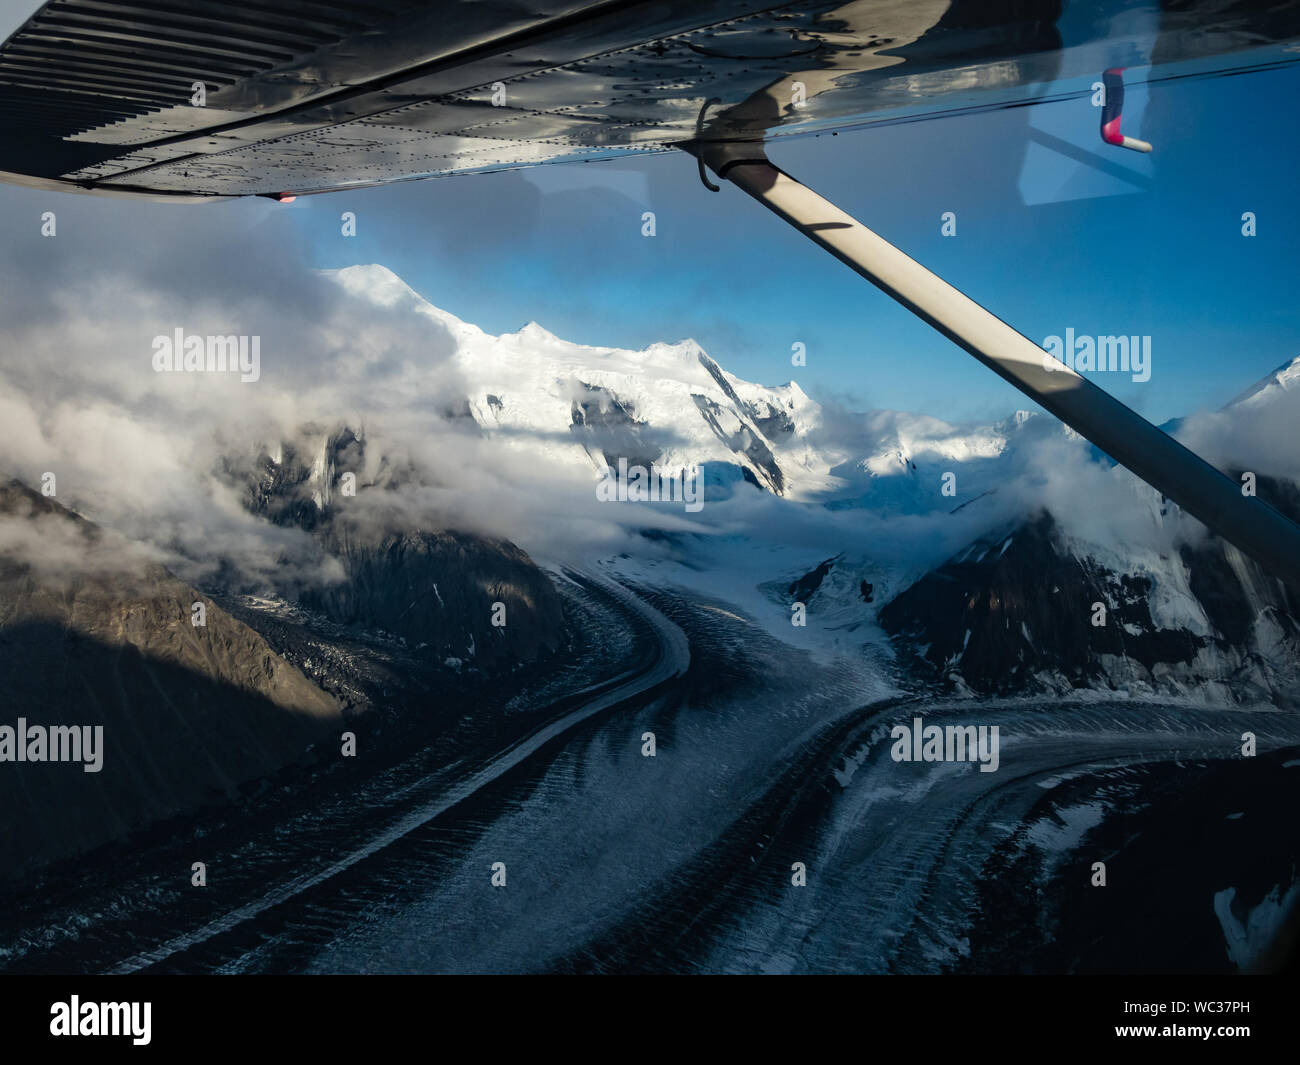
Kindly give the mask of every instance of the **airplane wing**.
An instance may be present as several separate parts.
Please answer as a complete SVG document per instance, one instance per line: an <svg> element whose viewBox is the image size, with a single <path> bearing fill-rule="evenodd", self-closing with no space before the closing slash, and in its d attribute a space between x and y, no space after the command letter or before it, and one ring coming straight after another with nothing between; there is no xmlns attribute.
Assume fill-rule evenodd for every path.
<svg viewBox="0 0 1300 1065"><path fill-rule="evenodd" d="M0 180L103 192L199 197L300 194L436 176L667 150L691 141L763 139L1085 94L1106 69L1127 67L1130 82L1300 61L1300 5L1272 0L1090 0L820 0L773 5L763 0L657 0L653 2L554 0L49 0L0 47Z"/></svg>

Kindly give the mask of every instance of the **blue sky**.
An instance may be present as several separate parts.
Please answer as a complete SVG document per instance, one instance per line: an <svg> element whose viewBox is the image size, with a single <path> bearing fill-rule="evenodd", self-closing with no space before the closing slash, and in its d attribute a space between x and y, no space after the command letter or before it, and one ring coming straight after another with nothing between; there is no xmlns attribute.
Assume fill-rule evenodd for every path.
<svg viewBox="0 0 1300 1065"><path fill-rule="evenodd" d="M1124 129L1156 144L1149 158L1102 145L1097 113L1087 99L783 141L769 151L774 160L1039 342L1051 333L1151 335L1152 379L1143 385L1112 373L1095 380L1157 421L1220 403L1300 351L1300 231L1293 200L1300 153L1286 111L1300 95L1300 68L1279 71L1137 86L1127 93ZM513 331L531 319L572 341L633 347L692 336L734 373L769 384L795 378L810 392L861 407L911 408L953 419L996 417L1026 403L1016 392L733 187L712 195L699 184L693 159L672 155L447 179L300 200L288 209L322 267L377 260L391 267L434 303L492 332ZM337 218L344 209L357 212L357 237L342 238ZM942 212L957 213L957 237L940 236ZM791 344L806 344L807 367L790 367ZM1241 214L1256 213L1258 236L1242 237ZM640 235L644 210L656 212L656 237Z"/></svg>

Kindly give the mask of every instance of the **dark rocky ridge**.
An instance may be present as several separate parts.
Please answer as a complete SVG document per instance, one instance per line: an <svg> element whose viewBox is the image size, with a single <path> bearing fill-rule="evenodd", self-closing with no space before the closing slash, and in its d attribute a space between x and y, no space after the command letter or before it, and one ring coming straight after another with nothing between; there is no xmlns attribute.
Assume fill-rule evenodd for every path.
<svg viewBox="0 0 1300 1065"><path fill-rule="evenodd" d="M340 583L285 589L289 596L338 623L396 635L441 661L451 659L492 671L532 662L560 646L565 622L560 599L550 581L523 550L508 541L450 529L409 528L397 505L403 485L419 482L419 471L382 462L369 484L364 479L365 440L346 427L324 436L315 456L285 444L278 461L265 450L257 458L253 476L246 484L248 509L277 524L311 531L323 556L339 561L345 576ZM339 491L340 477L349 472L357 477L357 500L366 493L364 509ZM493 603L505 604L505 626L492 625ZM248 475L232 466L226 475L237 479Z"/></svg>
<svg viewBox="0 0 1300 1065"><path fill-rule="evenodd" d="M819 565L790 584L788 593L794 601L807 601L817 592L828 573L837 559L833 558L822 561Z"/></svg>
<svg viewBox="0 0 1300 1065"><path fill-rule="evenodd" d="M966 687L984 695L1089 687L1175 687L1186 692L1213 683L1241 701L1263 700L1292 706L1298 698L1293 682L1300 662L1300 603L1294 591L1218 540L1182 552L1170 565L1186 565L1190 588L1212 631L1207 635L1157 625L1150 610L1151 578L1144 574L1116 572L1068 550L1053 519L1045 513L999 536L980 540L908 588L883 607L878 618L899 649L901 663L911 675L944 687ZM1093 626L1093 603L1106 605L1105 625Z"/></svg>
<svg viewBox="0 0 1300 1065"><path fill-rule="evenodd" d="M697 407L716 435L734 451L741 453L764 475L771 490L778 495L783 495L785 490L785 476L767 442L759 435L742 429L733 436L726 433L719 424L717 404L701 395L692 395ZM742 400L728 381L720 366L704 353L700 353L699 360L739 413L759 427L760 433L764 431L759 423L763 421L772 426L783 435L788 435L792 425L784 412L774 412L769 404L766 416L761 414L751 405Z"/></svg>
<svg viewBox="0 0 1300 1065"><path fill-rule="evenodd" d="M337 703L273 651L261 636L158 565L131 559L99 527L15 481L0 487L0 524L28 536L29 548L0 557L0 687L7 695L2 724L103 725L103 769L87 774L79 763L0 763L0 877L7 878L89 850L143 826L233 795L243 783L272 773L305 756L312 744L336 737L342 714ZM75 548L77 567L40 565L27 551L55 541ZM193 603L205 604L205 626L190 623Z"/></svg>
<svg viewBox="0 0 1300 1065"><path fill-rule="evenodd" d="M525 553L511 542L445 531L384 534L380 539L354 537L334 526L324 541L330 553L342 561L347 577L344 583L306 590L301 597L303 604L341 623L379 629L401 637L414 647L426 646L439 659L454 658L489 670L507 667L516 662L531 662L556 649L564 623L559 597L550 582ZM504 603L505 626L492 625L493 603Z"/></svg>
<svg viewBox="0 0 1300 1065"><path fill-rule="evenodd" d="M634 410L606 389L580 382L587 398L575 399L572 404L570 432L583 443L589 452L598 452L607 466L616 467L621 457L627 459L629 465L651 466L660 458L663 449L653 440L654 432L647 422L637 419Z"/></svg>

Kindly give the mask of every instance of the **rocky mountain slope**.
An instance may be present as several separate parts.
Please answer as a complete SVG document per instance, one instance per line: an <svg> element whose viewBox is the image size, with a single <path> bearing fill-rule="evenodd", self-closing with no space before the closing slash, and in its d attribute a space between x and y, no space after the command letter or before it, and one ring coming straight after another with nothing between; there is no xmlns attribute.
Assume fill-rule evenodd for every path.
<svg viewBox="0 0 1300 1065"><path fill-rule="evenodd" d="M1218 539L1196 549L1185 547L1159 567L1117 567L1098 560L1068 538L1046 513L1000 537L980 540L902 592L882 609L879 621L896 639L902 661L911 675L948 687L987 695L1086 688L1189 697L1211 701L1300 706L1300 595Z"/></svg>
<svg viewBox="0 0 1300 1065"><path fill-rule="evenodd" d="M421 487L421 471L404 468L395 474L382 456L375 465L381 479L368 474L365 435L345 428L305 431L299 440L259 449L249 465L231 460L224 474L243 486L246 508L274 523L311 532L324 558L337 564L341 579L284 590L302 605L344 625L391 634L455 669L468 664L491 672L534 661L558 648L565 625L559 597L550 580L523 551L508 540L420 524L400 503L408 489ZM351 493L340 488L344 477L355 478Z"/></svg>
<svg viewBox="0 0 1300 1065"><path fill-rule="evenodd" d="M268 775L304 756L313 744L336 740L342 717L337 703L276 654L262 637L155 563L86 520L15 481L0 486L0 689L6 696L0 726L101 726L103 740L101 769L86 773L82 763L0 761L0 869L5 877L88 850L146 825L234 793L245 782ZM194 604L203 604L203 625L193 625Z"/></svg>

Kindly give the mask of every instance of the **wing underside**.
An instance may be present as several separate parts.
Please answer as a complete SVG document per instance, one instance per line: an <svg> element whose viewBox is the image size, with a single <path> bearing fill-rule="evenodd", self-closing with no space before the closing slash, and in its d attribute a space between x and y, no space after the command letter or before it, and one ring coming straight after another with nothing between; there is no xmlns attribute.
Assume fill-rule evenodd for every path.
<svg viewBox="0 0 1300 1065"><path fill-rule="evenodd" d="M638 3L363 0L50 0L0 48L0 175L10 180L108 192L203 196L299 194L419 178L666 150L691 140L763 139L1081 94L1104 69L1124 65L1151 79L1298 61L1300 5L1254 0L1167 0L1166 4L1091 3L1088 18L1070 17L1063 0L859 0L781 4L732 0Z"/></svg>

